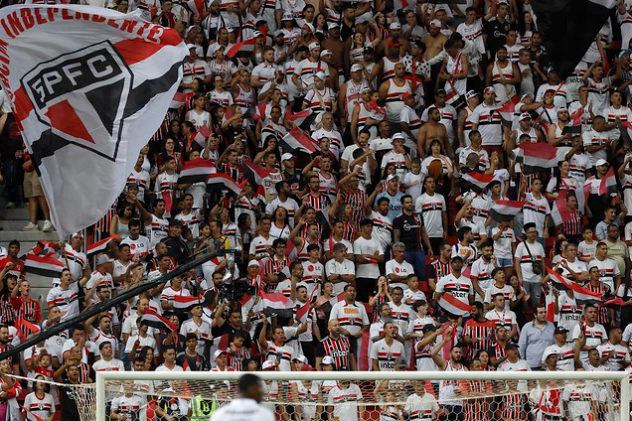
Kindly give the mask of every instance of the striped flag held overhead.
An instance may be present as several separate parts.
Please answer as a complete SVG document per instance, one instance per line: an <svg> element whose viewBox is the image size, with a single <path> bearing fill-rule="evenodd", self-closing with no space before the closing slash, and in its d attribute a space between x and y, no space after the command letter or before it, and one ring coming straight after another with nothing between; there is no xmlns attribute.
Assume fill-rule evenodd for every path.
<svg viewBox="0 0 632 421"><path fill-rule="evenodd" d="M318 113L314 112L310 109L306 109L300 112L296 113L292 113L289 107L286 113L286 119L292 122L294 126L299 128L303 130L310 130L311 126L314 122L318 116Z"/></svg>
<svg viewBox="0 0 632 421"><path fill-rule="evenodd" d="M169 108L172 109L179 109L185 106L190 99L192 98L193 94L194 93L188 93L176 92L170 104Z"/></svg>
<svg viewBox="0 0 632 421"><path fill-rule="evenodd" d="M265 168L253 163L249 161L244 161L243 166L245 175L253 184L258 185L262 185L265 178L269 175L271 171Z"/></svg>
<svg viewBox="0 0 632 421"><path fill-rule="evenodd" d="M256 36L240 42L234 45L225 52L226 57L232 59L236 57L249 57L253 53L255 44L258 36ZM254 34L258 34L256 30Z"/></svg>
<svg viewBox="0 0 632 421"><path fill-rule="evenodd" d="M575 299L579 305L581 301L582 304L592 302L594 303L602 301L603 295L599 293L591 291L579 285L579 284L564 277L548 267L546 269L550 276L553 286L559 290L573 290Z"/></svg>
<svg viewBox="0 0 632 421"><path fill-rule="evenodd" d="M291 131L282 138L280 144L284 151L295 154L302 152L309 154L315 153L319 147L315 141L310 137L304 134L298 127L294 127Z"/></svg>
<svg viewBox="0 0 632 421"><path fill-rule="evenodd" d="M158 329L162 331L171 332L177 331L177 327L173 324L167 319L156 312L146 307L141 318L141 324L145 324L153 328Z"/></svg>
<svg viewBox="0 0 632 421"><path fill-rule="evenodd" d="M121 241L121 239L118 235L114 235L106 238L95 243L87 247L86 254L89 256L98 253L107 251L109 247L110 241L116 241L117 243Z"/></svg>
<svg viewBox="0 0 632 421"><path fill-rule="evenodd" d="M50 253L42 255L31 253L27 253L25 260L25 271L28 273L48 277L60 277L61 273L64 268L64 264L57 258L55 253Z"/></svg>
<svg viewBox="0 0 632 421"><path fill-rule="evenodd" d="M211 174L207 179L207 187L212 188L223 190L229 190L238 195L242 192L248 181L247 179L240 183L236 183L232 178L225 174L219 173Z"/></svg>
<svg viewBox="0 0 632 421"><path fill-rule="evenodd" d="M268 316L277 316L285 318L289 318L292 317L294 305L292 300L291 300L281 293L266 293L262 290L259 290L264 310L264 313Z"/></svg>
<svg viewBox="0 0 632 421"><path fill-rule="evenodd" d="M617 191L617 183L613 166L611 166L607 173L601 181L599 189L599 195L603 196L604 195L616 195Z"/></svg>
<svg viewBox="0 0 632 421"><path fill-rule="evenodd" d="M535 174L548 171L552 168L556 168L558 163L557 156L557 147L541 142L539 143L523 143L520 148L516 156L516 161L522 163L522 172L525 174Z"/></svg>
<svg viewBox="0 0 632 421"><path fill-rule="evenodd" d="M493 205L489 212L489 216L494 220L500 222L504 221L508 222L512 221L517 214L521 211L524 206L526 202L524 201L498 200Z"/></svg>
<svg viewBox="0 0 632 421"><path fill-rule="evenodd" d="M468 184L462 186L462 191L466 191L472 189L479 192L484 190L490 182L491 183L494 179L494 175L488 175L483 173L477 172L468 172L461 175L463 181Z"/></svg>
<svg viewBox="0 0 632 421"><path fill-rule="evenodd" d="M201 158L198 158L185 162L179 176L178 183L185 184L191 184L205 181L209 176L217 171L215 165L209 160Z"/></svg>

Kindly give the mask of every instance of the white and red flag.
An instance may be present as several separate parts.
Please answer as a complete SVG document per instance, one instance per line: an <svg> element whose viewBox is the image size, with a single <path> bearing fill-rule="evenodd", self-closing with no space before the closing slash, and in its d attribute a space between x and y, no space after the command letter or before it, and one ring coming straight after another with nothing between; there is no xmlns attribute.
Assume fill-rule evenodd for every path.
<svg viewBox="0 0 632 421"><path fill-rule="evenodd" d="M253 37L240 42L234 45L228 49L225 53L226 57L230 58L241 57L249 57L253 53L255 44L258 37Z"/></svg>
<svg viewBox="0 0 632 421"><path fill-rule="evenodd" d="M574 297L577 302L598 302L602 301L603 295L599 293L588 290L577 283L562 276L562 275L547 267L546 269L550 276L552 285L559 290L572 290L574 294Z"/></svg>
<svg viewBox="0 0 632 421"><path fill-rule="evenodd" d="M245 180L241 183L236 183L232 178L225 174L221 173L217 173L215 174L211 174L207 179L207 186L212 189L229 190L238 195L242 192L248 181L249 180Z"/></svg>
<svg viewBox="0 0 632 421"><path fill-rule="evenodd" d="M524 174L533 174L546 172L553 168L557 167L558 162L557 155L557 147L542 142L538 143L523 143L521 146L515 159L522 164L522 169Z"/></svg>
<svg viewBox="0 0 632 421"><path fill-rule="evenodd" d="M599 195L603 196L604 195L611 195L616 194L617 190L617 182L615 174L614 168L612 165L604 177L601 181L599 189Z"/></svg>
<svg viewBox="0 0 632 421"><path fill-rule="evenodd" d="M7 94L27 148L36 167L51 213L51 219L61 239L93 224L104 215L123 189L141 149L161 125L182 78L182 63L188 52L179 33L172 29L143 21L140 10L127 14L100 7L73 5L30 5L5 6L0 12L0 60L2 68L0 83Z"/></svg>
<svg viewBox="0 0 632 421"><path fill-rule="evenodd" d="M275 293L266 293L262 290L259 291L262 301L263 308L266 315L271 316L278 315L276 316L288 318L292 316L294 305L293 301L281 293L273 292Z"/></svg>
<svg viewBox="0 0 632 421"><path fill-rule="evenodd" d="M494 179L494 175L488 175L483 173L477 172L468 172L461 175L463 181L469 184L469 186L467 185L463 186L462 191L466 191L472 188L477 191L481 191L485 189L489 183L491 183Z"/></svg>
<svg viewBox="0 0 632 421"><path fill-rule="evenodd" d="M499 222L508 221L506 222L512 221L517 214L521 211L524 206L526 202L524 201L498 200L493 205L489 212L489 216L494 220Z"/></svg>
<svg viewBox="0 0 632 421"><path fill-rule="evenodd" d="M185 162L179 176L178 183L183 184L191 184L205 181L210 174L216 173L217 169L212 161L201 158L198 158Z"/></svg>
<svg viewBox="0 0 632 421"><path fill-rule="evenodd" d="M295 127L282 138L280 144L284 151L295 154L302 152L309 154L316 153L318 146L314 139L304 134L298 127Z"/></svg>

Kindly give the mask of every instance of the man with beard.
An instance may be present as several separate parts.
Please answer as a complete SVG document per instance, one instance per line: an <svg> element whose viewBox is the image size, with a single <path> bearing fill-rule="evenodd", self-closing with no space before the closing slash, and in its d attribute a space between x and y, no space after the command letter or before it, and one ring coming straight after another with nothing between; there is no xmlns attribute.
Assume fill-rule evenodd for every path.
<svg viewBox="0 0 632 421"><path fill-rule="evenodd" d="M418 151L421 158L425 157L428 151L430 143L434 140L439 140L443 146L443 150L451 150L450 146L447 139L447 131L445 126L440 123L441 117L439 109L433 105L434 106L429 107L427 113L428 118L427 123L422 125L418 133L417 143Z"/></svg>

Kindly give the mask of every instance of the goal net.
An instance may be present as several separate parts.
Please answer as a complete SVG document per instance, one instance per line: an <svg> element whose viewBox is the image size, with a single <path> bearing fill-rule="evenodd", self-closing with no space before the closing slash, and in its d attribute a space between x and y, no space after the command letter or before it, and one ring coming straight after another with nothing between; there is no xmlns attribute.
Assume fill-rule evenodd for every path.
<svg viewBox="0 0 632 421"><path fill-rule="evenodd" d="M431 372L329 372L301 371L297 372L257 372L264 385L264 404L274 411L278 420L325 420L348 421L362 420L389 421L417 420L502 421L629 421L629 374L624 372L501 372L477 371ZM107 421L111 413L119 415L118 419L148 421L165 419L207 421L214 411L239 396L236 382L243 373L229 372L98 372L96 386L96 402L87 402L96 413L96 421Z"/></svg>

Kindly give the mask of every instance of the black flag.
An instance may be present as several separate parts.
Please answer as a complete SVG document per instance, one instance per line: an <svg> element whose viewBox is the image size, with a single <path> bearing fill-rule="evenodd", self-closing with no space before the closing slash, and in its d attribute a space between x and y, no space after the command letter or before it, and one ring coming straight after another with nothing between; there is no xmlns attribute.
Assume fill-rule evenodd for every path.
<svg viewBox="0 0 632 421"><path fill-rule="evenodd" d="M545 46L554 67L558 72L559 76L564 79L573 73L574 69L582 58L607 19L618 2L617 0L532 0L531 4L538 19L538 28L543 37Z"/></svg>

